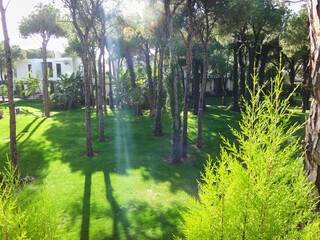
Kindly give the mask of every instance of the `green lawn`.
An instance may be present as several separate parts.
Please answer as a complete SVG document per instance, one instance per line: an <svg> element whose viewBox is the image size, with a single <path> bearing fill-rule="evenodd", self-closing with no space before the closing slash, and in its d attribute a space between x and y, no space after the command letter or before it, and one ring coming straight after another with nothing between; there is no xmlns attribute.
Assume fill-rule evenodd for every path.
<svg viewBox="0 0 320 240"><path fill-rule="evenodd" d="M36 181L28 187L31 197L44 185L56 201L56 207L62 211L66 220L66 239L172 239L172 234L181 235L179 227L180 216L178 212L184 209L187 203L187 195L197 197L197 185L203 165L209 154L214 159L218 156L221 143L219 133L230 139L231 135L228 125L236 127L241 114L227 111L225 107L220 106L221 98L207 98L208 109L204 114L204 139L205 150L199 151L192 147L187 150L192 156L181 165L170 164L164 161L171 153L171 119L166 112L162 120L165 137L153 137L151 133L153 128L153 118L148 116L133 116L127 111L109 111L105 116L105 134L107 138L107 142L98 142L98 120L94 109L92 113L93 148L97 156L91 158L85 157L85 119L84 110L60 111L52 112L52 117L48 119L42 117L42 101L18 101L15 105L21 107L21 115L17 115L17 135L21 176L31 175L35 177ZM7 107L5 111L5 118L0 120L0 159L3 166L9 150L9 120ZM196 140L197 118L190 113L189 118L189 143L194 144ZM297 111L295 116L300 121L304 117ZM0 109L4 109L4 105L0 105Z"/></svg>

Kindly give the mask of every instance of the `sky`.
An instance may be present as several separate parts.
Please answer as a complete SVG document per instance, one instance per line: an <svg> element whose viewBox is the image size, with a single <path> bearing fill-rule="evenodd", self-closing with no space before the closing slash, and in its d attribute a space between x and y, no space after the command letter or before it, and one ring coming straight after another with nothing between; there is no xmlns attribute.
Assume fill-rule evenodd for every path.
<svg viewBox="0 0 320 240"><path fill-rule="evenodd" d="M10 45L19 45L23 49L33 49L41 47L41 42L39 39L33 38L24 39L20 36L18 27L21 20L34 10L34 6L40 3L40 2L44 4L53 2L50 0L11 0L7 9L6 13L7 23L10 41ZM48 49L50 50L63 52L64 46L67 42L66 39L60 38L58 39L51 39L48 44ZM0 25L0 40L3 40L2 27ZM5 4L8 0L4 0Z"/></svg>
<svg viewBox="0 0 320 240"><path fill-rule="evenodd" d="M52 3L52 0L10 0L8 8L6 12L7 24L9 33L10 43L12 45L19 45L23 49L33 49L41 47L41 40L36 38L30 38L24 39L20 36L18 26L23 17L27 17L29 13L33 11L35 6L40 3L46 4L48 3ZM65 47L67 44L67 40L64 38L51 38L48 44L48 50L63 52ZM142 6L134 0L125 0L122 9L128 14L141 11L142 13ZM61 9L62 5L61 1L55 0L55 4ZM0 40L3 40L2 27L0 23ZM5 5L9 0L4 0Z"/></svg>
<svg viewBox="0 0 320 240"><path fill-rule="evenodd" d="M28 16L28 14L34 10L34 6L40 3L40 2L44 4L53 2L51 0L11 0L7 10L6 15L10 41L10 45L19 45L23 49L33 49L41 47L41 42L39 39L33 38L24 39L20 36L18 27L20 22L22 18ZM138 2L137 0L123 0L123 6L121 7L126 14L131 14L135 12L142 13L143 4ZM49 40L48 46L48 50L63 52L65 47L67 44L67 39L63 38L54 39ZM58 6L61 10L62 5L60 0L55 0L55 2ZM3 40L2 27L0 23L0 40ZM5 5L8 0L4 0Z"/></svg>

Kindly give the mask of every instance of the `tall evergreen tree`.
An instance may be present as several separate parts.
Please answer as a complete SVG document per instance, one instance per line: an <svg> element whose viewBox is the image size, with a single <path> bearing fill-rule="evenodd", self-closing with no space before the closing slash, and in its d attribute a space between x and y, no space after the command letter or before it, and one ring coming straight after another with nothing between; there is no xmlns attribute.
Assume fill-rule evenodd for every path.
<svg viewBox="0 0 320 240"><path fill-rule="evenodd" d="M55 8L50 4L45 5L39 4L34 12L33 12L27 17L22 19L19 28L21 35L25 37L34 36L40 35L42 39L42 55L43 65L42 69L43 79L43 95L44 109L44 113L46 117L50 117L49 105L48 86L48 77L47 54L47 45L51 37L61 37L65 35L65 32L61 26L57 22L60 16L59 14L59 10Z"/></svg>

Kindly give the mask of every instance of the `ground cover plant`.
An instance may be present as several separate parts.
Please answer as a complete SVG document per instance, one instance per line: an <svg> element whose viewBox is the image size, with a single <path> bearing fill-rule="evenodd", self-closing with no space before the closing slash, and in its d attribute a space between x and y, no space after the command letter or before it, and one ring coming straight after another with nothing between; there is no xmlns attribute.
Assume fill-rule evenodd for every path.
<svg viewBox="0 0 320 240"><path fill-rule="evenodd" d="M42 101L17 101L15 105L21 108L21 114L17 116L17 130L18 148L20 160L19 164L21 176L35 176L35 181L26 187L27 195L26 202L35 197L45 188L54 197L56 209L61 210L65 224L63 231L68 234L68 239L171 239L174 234L179 236L178 224L181 219L179 212L186 208L186 193L196 197L197 189L197 179L208 154L215 156L219 151L220 138L218 133L231 134L228 125L236 126L241 116L237 113L227 111L225 107L218 106L220 98L209 98L208 110L204 115L204 151L198 151L191 146L189 150L190 158L181 165L170 164L164 161L169 155L171 151L171 119L166 112L163 117L163 122L165 137L152 137L153 123L153 118L147 115L141 116L134 116L128 111L109 111L105 116L106 142L98 142L98 120L96 114L92 113L94 147L96 156L92 158L85 157L85 129L84 109L65 111L54 111L49 119L43 117ZM8 113L1 104L0 106L5 112L5 118L0 120L0 157L3 165L9 150L9 124ZM195 143L196 135L196 117L190 114L189 143Z"/></svg>

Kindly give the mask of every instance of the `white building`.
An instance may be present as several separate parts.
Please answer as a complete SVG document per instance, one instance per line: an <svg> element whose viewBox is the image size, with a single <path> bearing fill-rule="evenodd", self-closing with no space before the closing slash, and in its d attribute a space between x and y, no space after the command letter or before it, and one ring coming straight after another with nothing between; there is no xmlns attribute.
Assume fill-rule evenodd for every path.
<svg viewBox="0 0 320 240"><path fill-rule="evenodd" d="M50 69L50 73L48 77L48 81L55 81L59 80L59 75L67 74L70 76L71 74L81 70L82 63L80 57L63 57L59 58L47 58L48 68ZM30 71L34 77L39 73L39 78L41 79L43 78L42 67L42 59L24 59L22 60L18 60L16 64L16 77L18 81L22 80L29 77L29 73Z"/></svg>

